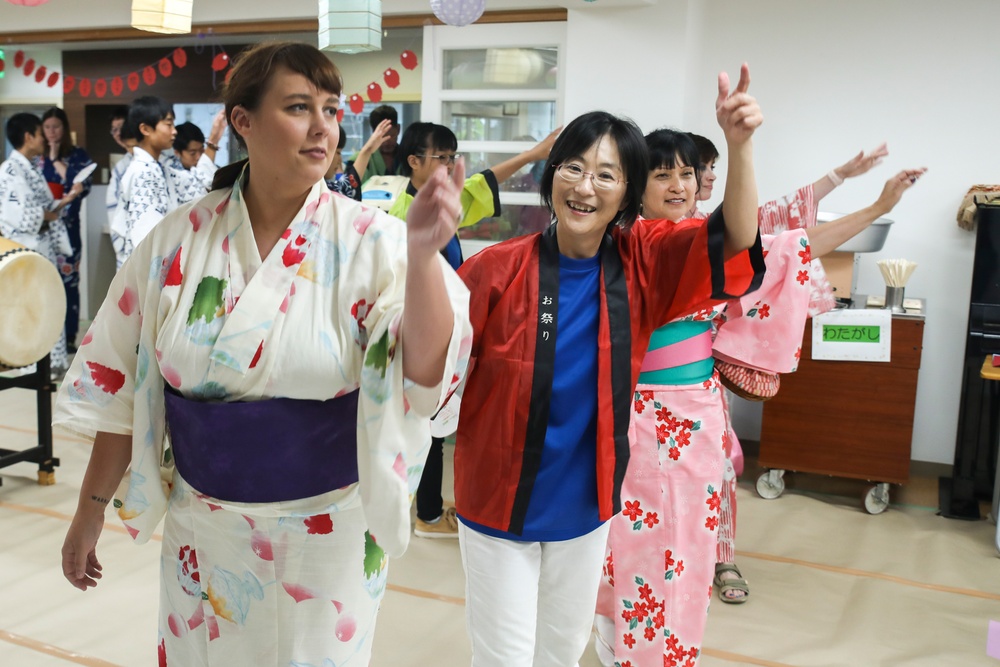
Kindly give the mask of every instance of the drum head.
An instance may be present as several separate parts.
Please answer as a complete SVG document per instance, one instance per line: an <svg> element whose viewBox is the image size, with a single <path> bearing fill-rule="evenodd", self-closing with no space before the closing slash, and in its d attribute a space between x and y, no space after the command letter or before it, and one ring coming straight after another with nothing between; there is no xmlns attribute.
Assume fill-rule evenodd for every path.
<svg viewBox="0 0 1000 667"><path fill-rule="evenodd" d="M58 341L63 329L66 309L66 297L59 273L55 266L44 257L32 251L25 250L7 240L0 239L5 242L0 247L0 366L21 367L37 362L48 354Z"/></svg>

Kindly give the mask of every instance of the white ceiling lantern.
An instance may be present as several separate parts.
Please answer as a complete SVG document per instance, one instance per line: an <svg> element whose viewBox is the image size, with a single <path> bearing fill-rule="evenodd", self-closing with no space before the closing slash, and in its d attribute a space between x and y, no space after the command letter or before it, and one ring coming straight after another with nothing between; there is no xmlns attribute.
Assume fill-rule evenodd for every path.
<svg viewBox="0 0 1000 667"><path fill-rule="evenodd" d="M193 0L132 0L131 11L131 26L137 29L151 32L171 34L185 34L191 32L191 21Z"/></svg>
<svg viewBox="0 0 1000 667"><path fill-rule="evenodd" d="M431 0L430 5L435 16L445 24L458 27L469 25L479 19L485 10L486 0Z"/></svg>
<svg viewBox="0 0 1000 667"><path fill-rule="evenodd" d="M349 54L381 50L382 28L382 0L319 0L319 13L318 46L322 50Z"/></svg>

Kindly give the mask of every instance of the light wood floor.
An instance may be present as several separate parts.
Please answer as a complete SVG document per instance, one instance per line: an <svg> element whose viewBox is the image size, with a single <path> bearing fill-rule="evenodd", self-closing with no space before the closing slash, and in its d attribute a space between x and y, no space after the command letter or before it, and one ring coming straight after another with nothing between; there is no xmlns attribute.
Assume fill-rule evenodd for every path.
<svg viewBox="0 0 1000 667"><path fill-rule="evenodd" d="M866 484L789 474L789 489L778 500L760 500L751 489L757 473L750 469L739 490L738 561L751 584L752 596L744 606L712 603L702 665L708 667L744 665L789 666L949 666L1000 665L985 654L989 620L1000 620L1000 562L993 546L994 526L987 521L963 522L936 517L936 478L916 477L908 487L893 490L893 506L882 515L870 516L860 508ZM0 667L135 666L155 665L158 543L136 547L117 521L110 517L99 549L106 575L98 588L84 594L70 587L60 575L59 550L73 510L90 447L79 439L57 432L56 454L62 460L54 486L38 486L35 464L16 464L0 471ZM405 557L392 563L375 645L373 665L399 667L469 665L470 652L464 629L463 577L457 541L414 539ZM33 395L23 390L0 391L0 448L23 449L35 443ZM597 667L596 656L589 649L580 667Z"/></svg>

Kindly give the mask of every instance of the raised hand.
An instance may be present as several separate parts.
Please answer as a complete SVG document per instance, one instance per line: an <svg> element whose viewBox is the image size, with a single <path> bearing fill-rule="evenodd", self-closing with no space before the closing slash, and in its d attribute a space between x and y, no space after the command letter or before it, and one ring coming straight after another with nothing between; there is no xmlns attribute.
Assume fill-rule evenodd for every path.
<svg viewBox="0 0 1000 667"><path fill-rule="evenodd" d="M863 175L882 162L889 153L886 143L883 143L867 154L863 151L844 164L833 170L841 179L845 179Z"/></svg>
<svg viewBox="0 0 1000 667"><path fill-rule="evenodd" d="M750 79L749 67L745 62L741 67L740 78L736 88L730 92L730 81L727 72L720 72L718 79L718 96L716 102L717 120L725 135L728 144L742 144L749 140L755 131L763 123L763 116L756 99L748 94Z"/></svg>
<svg viewBox="0 0 1000 667"><path fill-rule="evenodd" d="M900 200L904 192L914 185L917 181L928 169L925 168L903 170L888 180L885 185L881 194L875 204L876 208L881 211L880 215L884 215L891 211Z"/></svg>
<svg viewBox="0 0 1000 667"><path fill-rule="evenodd" d="M532 156L534 161L542 160L546 160L558 136L563 129L561 125L554 130L542 140L535 145L531 150Z"/></svg>
<svg viewBox="0 0 1000 667"><path fill-rule="evenodd" d="M392 130L393 124L391 120L385 119L374 129L372 134L360 150L360 152L370 156L383 145L388 138L388 133Z"/></svg>
<svg viewBox="0 0 1000 667"><path fill-rule="evenodd" d="M464 187L465 175L464 159L459 158L450 176L445 166L439 166L430 178L419 190L407 212L406 220L408 229L408 250L410 261L426 260L444 248L456 233L462 213L461 196Z"/></svg>

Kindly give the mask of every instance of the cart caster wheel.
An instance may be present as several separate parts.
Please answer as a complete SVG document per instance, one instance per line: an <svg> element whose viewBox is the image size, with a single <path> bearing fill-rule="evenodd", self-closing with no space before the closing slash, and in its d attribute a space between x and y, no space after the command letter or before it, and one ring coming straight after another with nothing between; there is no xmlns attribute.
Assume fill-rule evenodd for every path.
<svg viewBox="0 0 1000 667"><path fill-rule="evenodd" d="M768 499L776 499L782 494L785 488L785 483L783 479L784 471L776 469L762 473L758 478L756 484L756 492L761 498Z"/></svg>
<svg viewBox="0 0 1000 667"><path fill-rule="evenodd" d="M864 498L864 505L865 509L869 514L876 515L885 511L889 505L889 483L878 483L867 492Z"/></svg>
<svg viewBox="0 0 1000 667"><path fill-rule="evenodd" d="M48 471L38 470L38 484L44 486L48 486L53 485L56 483L54 471Z"/></svg>

